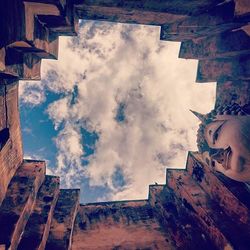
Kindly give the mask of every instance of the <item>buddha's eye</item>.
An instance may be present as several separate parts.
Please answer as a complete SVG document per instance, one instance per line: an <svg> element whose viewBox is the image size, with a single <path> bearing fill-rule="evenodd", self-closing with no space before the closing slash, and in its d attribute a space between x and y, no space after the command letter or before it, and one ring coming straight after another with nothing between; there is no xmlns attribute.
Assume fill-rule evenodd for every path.
<svg viewBox="0 0 250 250"><path fill-rule="evenodd" d="M218 128L213 135L213 144L216 144L214 143L218 140L219 134Z"/></svg>
<svg viewBox="0 0 250 250"><path fill-rule="evenodd" d="M220 132L225 122L223 122L216 130L213 135L212 138L213 136L213 144L215 144L215 143L218 139Z"/></svg>
<svg viewBox="0 0 250 250"><path fill-rule="evenodd" d="M212 167L215 167L215 161L213 159L211 162Z"/></svg>
<svg viewBox="0 0 250 250"><path fill-rule="evenodd" d="M217 140L219 135L217 130L214 135L214 140L216 141Z"/></svg>

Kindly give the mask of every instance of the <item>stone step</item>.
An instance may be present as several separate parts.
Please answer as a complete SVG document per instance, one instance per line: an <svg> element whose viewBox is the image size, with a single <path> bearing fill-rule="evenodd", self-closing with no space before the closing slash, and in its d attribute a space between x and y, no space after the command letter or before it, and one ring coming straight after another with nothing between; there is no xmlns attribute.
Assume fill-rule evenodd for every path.
<svg viewBox="0 0 250 250"><path fill-rule="evenodd" d="M34 9L34 13L41 23L43 23L49 30L55 34L60 35L76 35L78 28L78 18L75 14L74 1L72 0L28 0L29 4L29 9ZM39 11L39 5L43 7L43 11Z"/></svg>
<svg viewBox="0 0 250 250"><path fill-rule="evenodd" d="M42 27L39 27L39 23L37 23L37 15L43 15L41 14L52 15L60 15L60 11L58 7L52 4L47 4L35 2L19 1L13 0L9 0L6 4L6 8L8 13L5 17L5 22L9 24L8 26L15 30L13 30L4 28L1 32L2 32L3 38L0 43L0 48L8 46L9 47L17 47L25 49L31 49L44 50L50 46L53 47L52 44L53 40L51 39L47 41L47 44L42 42L48 35L46 30L44 31ZM41 32L41 34L38 33Z"/></svg>
<svg viewBox="0 0 250 250"><path fill-rule="evenodd" d="M60 11L60 15L48 15L44 14L42 15L38 15L38 19L47 27L49 28L50 32L51 32L57 35L69 36L73 36L77 35L79 23L79 19L76 13L74 4L74 0L69 0L65 1L65 0L61 3L62 7Z"/></svg>
<svg viewBox="0 0 250 250"><path fill-rule="evenodd" d="M202 158L199 153L193 153L189 152L187 162L187 170L194 180L196 180L205 192L209 195L212 200L216 202L223 211L231 220L231 225L235 225L233 227L237 228L237 235L241 235L234 239L235 244L239 245L238 241L245 242L246 245L250 245L250 206L249 208L250 200L250 192L244 194L239 192L242 189L238 187L237 182L235 182L237 186L229 178L223 177L230 181L230 185L225 185L223 180L222 182L219 177L218 179L218 174L212 170ZM233 189L237 190L238 192L234 194ZM241 184L246 185L243 183L239 183Z"/></svg>
<svg viewBox="0 0 250 250"><path fill-rule="evenodd" d="M143 10L123 8L117 7L118 6L113 7L93 5L82 4L80 5L76 5L76 9L77 15L81 18L85 20L95 20L115 22L126 23L142 24L149 25L162 25L168 23L170 23L184 19L187 16L163 12L156 12L148 10Z"/></svg>
<svg viewBox="0 0 250 250"><path fill-rule="evenodd" d="M234 224L236 224L240 227L244 228L244 231L247 227L248 229L246 232L250 239L250 227L249 223L250 219L249 217L250 213L249 208L240 201L238 197L233 194L221 180L217 177L215 172L207 164L202 158L201 154L197 152L189 152L188 155L186 169L189 174L202 188L210 197L212 199L217 202L226 214L232 219ZM248 197L250 199L250 193Z"/></svg>
<svg viewBox="0 0 250 250"><path fill-rule="evenodd" d="M218 247L230 245L233 249L243 249L247 250L250 244L249 231L249 226L247 226L247 221L243 221L243 223L235 223L235 216L234 218L226 213L224 208L217 200L210 197L206 190L202 189L200 185L193 179L187 171L180 171L172 170L167 172L168 176L168 185L173 188L176 193L180 198L184 200L186 204L190 209L190 211L198 215L197 219L204 227L209 233L211 237L215 242ZM239 206L239 208L243 208Z"/></svg>
<svg viewBox="0 0 250 250"><path fill-rule="evenodd" d="M210 238L206 231L202 227L198 225L196 217L192 215L189 210L185 207L185 203L175 195L174 191L165 185L150 185L149 190L149 201L155 212L159 220L163 224L163 228L167 228L168 239L171 244L170 249L176 249L195 250L202 249L207 250L214 249L218 249Z"/></svg>
<svg viewBox="0 0 250 250"><path fill-rule="evenodd" d="M158 12L173 13L173 14L190 16L191 15L197 15L201 13L205 12L213 8L218 4L225 1L221 0L190 0L188 1L184 0L174 1L176 0L165 1L143 0L145 1L131 0L126 0L120 1L112 0L106 1L108 0L75 0L75 5L80 6L83 4L90 6L105 6L111 8L117 8L126 10L142 10Z"/></svg>
<svg viewBox="0 0 250 250"><path fill-rule="evenodd" d="M63 10L65 3L68 0L21 0L24 2L38 3L39 5L39 3L42 4L49 4L54 5L58 7L58 9Z"/></svg>
<svg viewBox="0 0 250 250"><path fill-rule="evenodd" d="M235 2L235 17L239 19L240 18L245 18L249 20L250 14L250 4L248 0L237 0L233 1Z"/></svg>
<svg viewBox="0 0 250 250"><path fill-rule="evenodd" d="M1 230L0 237L0 244L4 244L9 249L16 249L21 236L24 229L34 206L38 190L43 182L45 177L45 162L28 160L24 160L23 164L19 167L16 173L9 184L7 192L2 204L0 208L0 226Z"/></svg>
<svg viewBox="0 0 250 250"><path fill-rule="evenodd" d="M50 32L59 36L76 36L78 31L78 18L73 17L75 16L71 17L74 18L71 22L67 16L66 17L62 16L42 15L38 17L40 21L40 22L44 23L46 27L50 30Z"/></svg>
<svg viewBox="0 0 250 250"><path fill-rule="evenodd" d="M33 249L31 250L40 249L38 250L44 249L48 236L52 218L55 206L58 198L60 181L59 177L51 176L45 176L45 180L40 189L38 193L32 214L30 216L24 231L20 242L17 248L18 250L22 250Z"/></svg>
<svg viewBox="0 0 250 250"><path fill-rule="evenodd" d="M23 53L33 53L42 58L47 59L57 59L58 57L58 36L56 35L51 34L49 30L45 25L41 23L37 17L34 17L33 26L34 24L34 29L32 35L32 39L34 40L30 40L25 42L17 42L13 43L7 47L9 47L15 49Z"/></svg>
<svg viewBox="0 0 250 250"><path fill-rule="evenodd" d="M36 19L35 17L34 28L34 39L32 44L35 49L35 53L42 58L49 59L56 59L58 58L59 40L57 35L55 34L51 34L50 30L42 23L40 22L38 16Z"/></svg>
<svg viewBox="0 0 250 250"><path fill-rule="evenodd" d="M61 189L59 195L58 200L55 207L52 220L48 239L46 245L45 250L56 250L71 249L72 235L73 231L73 227L79 204L79 198L80 190L76 189Z"/></svg>
<svg viewBox="0 0 250 250"><path fill-rule="evenodd" d="M243 55L250 55L250 37L247 31L243 28L229 32L226 32L208 37L203 38L195 40L191 40L182 42L179 54L179 58L192 59L196 59L203 60L221 58L228 58L237 57Z"/></svg>
<svg viewBox="0 0 250 250"><path fill-rule="evenodd" d="M192 215L196 217L196 220L200 225L208 234L218 249L224 249L230 246L232 250L231 244L226 237L221 231L216 222L214 222L211 216L215 208L212 208L210 204L212 202L209 197L191 178L186 171L182 170L173 170L167 169L167 184L169 188L173 189L173 190L178 198L181 199L184 205L189 211ZM217 208L217 214L220 210Z"/></svg>
<svg viewBox="0 0 250 250"><path fill-rule="evenodd" d="M40 80L41 78L40 73L41 75L41 58L36 55L33 53L23 53L15 49L11 48L7 50L5 61L5 70L2 71L1 74L5 74L5 77L15 77L21 80Z"/></svg>
<svg viewBox="0 0 250 250"><path fill-rule="evenodd" d="M224 4L216 6L214 9L209 12L206 12L202 14L197 16L193 16L180 21L175 22L170 24L166 24L162 25L161 29L160 40L181 41L185 41L208 36L234 29L238 28L244 25L247 22L241 22L234 20L234 10L235 4L231 1Z"/></svg>
<svg viewBox="0 0 250 250"><path fill-rule="evenodd" d="M215 173L217 177L227 188L232 194L236 196L238 200L248 208L248 211L250 211L250 188L247 184L240 182L238 182L228 178L225 176L219 173ZM248 224L250 220L248 216ZM249 230L248 231L249 233Z"/></svg>
<svg viewBox="0 0 250 250"><path fill-rule="evenodd" d="M132 200L130 201L102 202L90 204L80 205L74 227L72 247L72 250L99 249L170 249L171 245L167 241L168 239L166 234L154 214L153 209L150 205L147 200Z"/></svg>
<svg viewBox="0 0 250 250"><path fill-rule="evenodd" d="M249 105L250 101L250 81L236 80L232 81L219 81L217 82L216 91L216 100L215 107L216 107L227 104L233 103L237 103L243 107Z"/></svg>
<svg viewBox="0 0 250 250"><path fill-rule="evenodd" d="M51 35L49 30L44 24L39 21L38 16L43 14L59 16L60 12L59 8L55 5L51 4L47 4L35 2L27 2L25 1L21 7L20 5L20 13L18 16L22 21L17 25L21 27L20 33L18 31L16 37L11 38L12 42L7 46L16 49L22 52L31 52L43 58L56 59L58 55L58 35Z"/></svg>
<svg viewBox="0 0 250 250"><path fill-rule="evenodd" d="M250 60L249 56L242 56L244 57L239 57L227 59L202 60L199 60L197 74L196 82L201 82L199 83L208 82L212 82L230 80L250 80Z"/></svg>

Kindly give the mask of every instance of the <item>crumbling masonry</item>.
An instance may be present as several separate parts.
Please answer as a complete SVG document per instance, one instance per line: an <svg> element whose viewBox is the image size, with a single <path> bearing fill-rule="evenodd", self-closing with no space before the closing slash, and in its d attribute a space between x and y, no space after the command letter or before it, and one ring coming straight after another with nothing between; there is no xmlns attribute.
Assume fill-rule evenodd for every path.
<svg viewBox="0 0 250 250"><path fill-rule="evenodd" d="M39 80L41 63L42 58L58 59L58 36L77 35L78 19L85 19L156 25L161 26L161 40L182 41L179 57L199 60L197 75L197 82L217 82L216 106L233 100L240 105L250 104L250 0L164 0L35 0L0 0L0 176L0 249L40 249L62 250L67 249L189 249L229 249L250 250L250 197L249 190L245 184L232 181L209 168L202 160L199 153L189 152L185 170L167 170L166 185L150 185L148 200L100 203L84 205L79 204L79 190L60 190L58 177L45 175L45 163L33 160L23 160L22 141L20 127L18 103L18 80Z"/></svg>

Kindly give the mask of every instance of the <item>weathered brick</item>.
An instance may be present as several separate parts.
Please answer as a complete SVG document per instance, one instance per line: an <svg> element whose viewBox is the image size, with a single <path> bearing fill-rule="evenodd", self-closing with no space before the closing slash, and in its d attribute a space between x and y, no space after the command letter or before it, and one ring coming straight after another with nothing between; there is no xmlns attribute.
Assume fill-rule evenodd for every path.
<svg viewBox="0 0 250 250"><path fill-rule="evenodd" d="M250 80L250 60L249 56L242 56L244 57L239 57L226 59L204 60L200 60L198 64L198 66L196 82L212 82L230 80Z"/></svg>
<svg viewBox="0 0 250 250"><path fill-rule="evenodd" d="M226 2L225 4L216 6L215 8L210 11L197 16L188 17L183 20L179 21L178 20L170 24L162 25L161 30L161 34L160 36L161 40L180 41L192 40L203 37L212 36L218 33L221 33L230 30L238 28L246 24L248 21L234 21L234 2Z"/></svg>
<svg viewBox="0 0 250 250"><path fill-rule="evenodd" d="M72 249L120 249L118 248L127 249L169 249L170 244L167 241L167 236L157 220L154 216L153 210L146 200L142 200L140 201L129 201L96 203L92 204L81 205L76 219L74 227Z"/></svg>
<svg viewBox="0 0 250 250"><path fill-rule="evenodd" d="M183 15L178 15L169 13L161 12L156 12L143 10L129 9L116 7L98 6L80 5L82 6L77 6L77 13L80 18L90 20L101 20L114 22L129 23L141 24L152 25L159 25L173 22L184 19L187 16Z"/></svg>
<svg viewBox="0 0 250 250"><path fill-rule="evenodd" d="M250 198L250 193L249 186L245 183L235 181L219 173L215 173L215 174L227 188L230 192L236 196L239 201L239 202L243 203L250 211L250 201L249 196Z"/></svg>
<svg viewBox="0 0 250 250"><path fill-rule="evenodd" d="M232 222L242 229L240 231L245 232L249 235L246 237L250 238L250 218L249 217L250 213L248 208L245 204L240 201L238 197L233 194L216 175L212 169L204 161L204 160L199 153L193 153L189 152L187 160L187 166L186 168L188 172L192 177L213 200L216 201L226 214L235 222Z"/></svg>
<svg viewBox="0 0 250 250"><path fill-rule="evenodd" d="M18 250L22 250L33 249L31 250L40 249L44 249L48 236L52 218L54 210L57 200L59 192L59 181L60 183L59 177L50 176L46 176L44 182L39 190L32 213L30 216L21 238L21 240L18 245Z"/></svg>
<svg viewBox="0 0 250 250"><path fill-rule="evenodd" d="M169 170L168 168L167 175L167 183L168 187L172 188L176 194L182 201L185 206L189 211L191 213L195 216L197 220L200 224L208 233L211 238L219 249L223 249L227 246L231 245L225 236L220 230L215 223L211 217L212 210L209 205L211 201L208 196L191 178L187 173L182 170Z"/></svg>
<svg viewBox="0 0 250 250"><path fill-rule="evenodd" d="M62 8L59 16L51 15L39 15L39 20L43 23L49 28L50 32L53 32L54 34L68 36L68 35L72 36L77 35L79 24L79 18L76 12L74 4L74 0L67 0L62 4Z"/></svg>
<svg viewBox="0 0 250 250"><path fill-rule="evenodd" d="M85 4L91 6L99 6L114 7L118 7L124 9L128 9L143 10L159 12L166 12L181 15L197 15L208 10L212 8L224 0L191 0L187 1L183 0L170 0L166 1L156 0L146 0L142 1L134 0L125 0L121 1L113 0L75 0L75 4L78 5Z"/></svg>
<svg viewBox="0 0 250 250"><path fill-rule="evenodd" d="M24 24L25 20L24 11L24 6L22 1L11 0L5 1L1 0L0 3L0 48L4 47L12 43L17 41L21 41L25 39L25 28Z"/></svg>
<svg viewBox="0 0 250 250"><path fill-rule="evenodd" d="M0 244L5 244L8 248L12 249L16 249L21 236L23 232L25 226L31 213L34 205L37 193L44 179L45 175L45 163L36 161L24 161L9 184L7 192L5 197L0 208Z"/></svg>
<svg viewBox="0 0 250 250"><path fill-rule="evenodd" d="M213 242L210 238L206 230L200 226L197 222L197 218L187 209L180 199L175 195L174 191L165 185L150 185L149 192L149 201L153 209L154 209L155 215L159 220L163 228L166 228L165 232L168 236L169 243L171 243L170 249L184 249L188 250L199 249L217 249Z"/></svg>
<svg viewBox="0 0 250 250"><path fill-rule="evenodd" d="M59 195L58 200L54 211L48 238L45 249L48 250L54 250L71 249L72 235L73 231L73 227L79 204L79 189L61 189Z"/></svg>
<svg viewBox="0 0 250 250"><path fill-rule="evenodd" d="M236 81L219 81L217 82L216 95L216 101L215 106L218 107L218 106L233 103L237 103L242 106L249 106L250 100L250 81L234 80Z"/></svg>
<svg viewBox="0 0 250 250"><path fill-rule="evenodd" d="M2 114L4 118L1 118L1 125L3 129L8 127L10 137L4 146L0 151L0 167L1 165L0 172L1 176L0 187L0 204L1 204L5 195L8 185L16 170L20 165L23 159L23 155L22 146L20 125L18 105L18 85L19 84L15 83L10 85L1 86L1 102L5 105L1 108L5 108L4 109Z"/></svg>
<svg viewBox="0 0 250 250"><path fill-rule="evenodd" d="M250 4L248 0L237 0L233 1L235 2L235 16L238 18L243 18L248 17L249 19L250 11Z"/></svg>
<svg viewBox="0 0 250 250"><path fill-rule="evenodd" d="M11 48L7 50L6 60L5 65L6 63L6 67L5 69L2 73L6 75L12 76L20 79L21 80L40 80L41 78L40 73L41 75L41 58L34 54L30 52L31 53L24 53L12 48Z"/></svg>
<svg viewBox="0 0 250 250"><path fill-rule="evenodd" d="M17 35L7 39L6 43L9 42L8 46L19 50L25 52L32 52L37 54L44 58L48 58L52 59L57 58L58 50L58 40L57 36L51 36L48 29L38 20L37 15L42 14L60 15L60 12L57 6L51 4L47 4L31 2L23 2L19 8L20 14L18 14L19 20L20 19L19 23L13 23L13 25L20 28L20 32L5 31L5 33L13 33ZM14 8L15 6L11 6L10 10ZM7 35L3 33L4 37ZM17 20L14 17L13 20Z"/></svg>
<svg viewBox="0 0 250 250"><path fill-rule="evenodd" d="M248 226L245 227L234 222L234 218L226 214L224 210L216 199L212 199L207 192L203 190L197 182L191 177L187 171L182 171L172 170L168 172L168 185L173 188L177 195L183 200L184 204L189 209L192 214L197 214L197 220L207 231L219 249L224 248L229 245L234 249L243 249L247 250L250 243L249 233L245 231L248 227Z"/></svg>
<svg viewBox="0 0 250 250"><path fill-rule="evenodd" d="M221 58L229 58L237 56L246 55L250 53L250 36L242 29L236 30L238 31L227 32L220 34L195 40L193 40L182 42L180 51L179 56L180 58L193 59L200 59L198 60Z"/></svg>

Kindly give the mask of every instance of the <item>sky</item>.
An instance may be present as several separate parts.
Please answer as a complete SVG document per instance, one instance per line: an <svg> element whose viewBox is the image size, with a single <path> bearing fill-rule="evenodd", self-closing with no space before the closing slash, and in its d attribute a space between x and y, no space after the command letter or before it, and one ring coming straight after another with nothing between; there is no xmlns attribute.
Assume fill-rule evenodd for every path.
<svg viewBox="0 0 250 250"><path fill-rule="evenodd" d="M166 168L184 168L188 150L196 150L196 134L199 123L188 109L206 113L213 109L215 98L215 83L195 83L197 64L197 60L187 60L178 58L180 43L160 41L160 28L156 26L149 26L90 21L80 21L79 35L75 37L60 37L59 60L42 60L42 81L21 81L19 88L21 121L25 158L46 160L48 174L61 176L61 188L81 188L81 203L117 200L146 199L148 195L148 184L165 184Z"/></svg>

